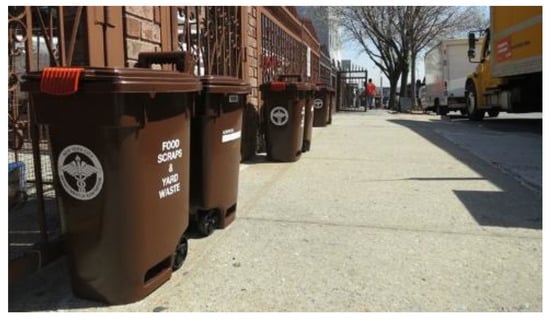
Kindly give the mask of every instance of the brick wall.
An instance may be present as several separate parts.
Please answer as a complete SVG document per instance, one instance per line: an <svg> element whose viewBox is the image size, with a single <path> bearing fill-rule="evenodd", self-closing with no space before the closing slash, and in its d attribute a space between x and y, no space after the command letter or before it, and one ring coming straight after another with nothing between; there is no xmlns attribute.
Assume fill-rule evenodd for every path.
<svg viewBox="0 0 550 319"><path fill-rule="evenodd" d="M132 67L137 61L138 55L140 52L153 51L161 51L161 38L160 15L160 7L156 6L126 6L124 9L126 53L126 65Z"/></svg>

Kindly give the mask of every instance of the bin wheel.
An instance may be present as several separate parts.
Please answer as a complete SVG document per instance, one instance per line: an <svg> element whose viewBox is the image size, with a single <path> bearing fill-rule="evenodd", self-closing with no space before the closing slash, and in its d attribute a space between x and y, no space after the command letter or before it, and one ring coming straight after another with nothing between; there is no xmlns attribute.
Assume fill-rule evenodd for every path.
<svg viewBox="0 0 550 319"><path fill-rule="evenodd" d="M181 268L184 263L185 260L188 252L188 241L186 237L182 237L179 242L176 248L174 255L174 260L172 268L173 271L176 271Z"/></svg>
<svg viewBox="0 0 550 319"><path fill-rule="evenodd" d="M198 218L198 229L201 234L205 236L208 236L212 234L216 228L218 224L218 215L216 210L210 210L210 211L199 213Z"/></svg>

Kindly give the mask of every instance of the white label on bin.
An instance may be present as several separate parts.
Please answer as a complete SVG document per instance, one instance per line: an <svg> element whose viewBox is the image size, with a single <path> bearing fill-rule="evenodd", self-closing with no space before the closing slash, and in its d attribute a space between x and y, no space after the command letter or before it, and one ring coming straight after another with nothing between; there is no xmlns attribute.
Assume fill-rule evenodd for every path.
<svg viewBox="0 0 550 319"><path fill-rule="evenodd" d="M303 108L302 106L301 114L301 118L300 127L304 128L302 127L304 127L305 119L305 104Z"/></svg>
<svg viewBox="0 0 550 319"><path fill-rule="evenodd" d="M163 188L159 191L159 198L162 199L175 194L181 190L181 185L179 181L179 175L178 173L174 173L161 179Z"/></svg>
<svg viewBox="0 0 550 319"><path fill-rule="evenodd" d="M175 172L174 165L173 161L182 157L183 155L183 151L180 147L180 139L172 139L170 140L162 141L160 145L161 151L157 156L157 163L159 164L168 163L167 171L167 175L161 177L161 188L158 192L160 200L173 195L181 191L182 188L181 185L178 172Z"/></svg>
<svg viewBox="0 0 550 319"><path fill-rule="evenodd" d="M180 158L183 156L183 152L181 148L179 148L180 144L180 143L179 139L172 139L174 140L163 141L161 144L161 153L158 154L157 159L157 163L160 164Z"/></svg>
<svg viewBox="0 0 550 319"><path fill-rule="evenodd" d="M276 106L271 110L270 114L270 118L272 123L277 126L281 126L285 125L288 122L289 118L289 114L285 107L280 106Z"/></svg>
<svg viewBox="0 0 550 319"><path fill-rule="evenodd" d="M231 129L223 130L222 133L222 143L226 143L232 141L237 140L241 138L241 131L235 131L232 127Z"/></svg>
<svg viewBox="0 0 550 319"><path fill-rule="evenodd" d="M323 100L321 99L314 99L313 104L315 109L321 109L323 106Z"/></svg>
<svg viewBox="0 0 550 319"><path fill-rule="evenodd" d="M76 199L84 201L94 199L100 192L103 185L104 178L102 166L97 157L91 150L84 146L75 144L65 147L60 153L57 164L58 174L63 189L71 196Z"/></svg>
<svg viewBox="0 0 550 319"><path fill-rule="evenodd" d="M230 95L228 96L229 102L230 103L238 103L239 101L239 95Z"/></svg>

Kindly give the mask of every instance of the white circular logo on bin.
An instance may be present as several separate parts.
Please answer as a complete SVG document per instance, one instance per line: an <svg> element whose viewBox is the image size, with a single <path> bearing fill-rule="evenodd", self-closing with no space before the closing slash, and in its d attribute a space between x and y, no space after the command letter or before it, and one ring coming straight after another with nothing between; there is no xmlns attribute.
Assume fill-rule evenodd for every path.
<svg viewBox="0 0 550 319"><path fill-rule="evenodd" d="M57 166L59 178L63 189L70 195L76 199L81 200L90 200L98 195L102 188L104 179L102 167L96 155L89 149L84 146L75 144L68 146L62 150L59 156Z"/></svg>
<svg viewBox="0 0 550 319"><path fill-rule="evenodd" d="M270 113L270 118L272 123L277 126L282 126L286 124L288 122L289 118L289 114L287 110L283 107L281 106L277 106L272 109Z"/></svg>
<svg viewBox="0 0 550 319"><path fill-rule="evenodd" d="M323 100L321 99L315 99L313 102L314 108L317 109L321 109L323 106Z"/></svg>

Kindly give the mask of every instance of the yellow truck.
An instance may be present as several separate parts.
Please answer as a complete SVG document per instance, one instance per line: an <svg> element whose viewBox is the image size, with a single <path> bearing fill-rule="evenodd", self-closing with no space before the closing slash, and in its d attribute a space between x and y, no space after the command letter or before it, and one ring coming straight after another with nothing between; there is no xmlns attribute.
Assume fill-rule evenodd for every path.
<svg viewBox="0 0 550 319"><path fill-rule="evenodd" d="M490 117L496 117L502 111L513 113L542 112L542 6L501 7L497 6L490 9L490 27L482 32L484 40L477 40L475 31L469 33L469 41L468 55L470 62L478 63L475 72L469 75L466 80L465 89L466 102L468 117L472 120L482 120L487 112ZM476 61L475 48L477 41L483 42L480 56Z"/></svg>

